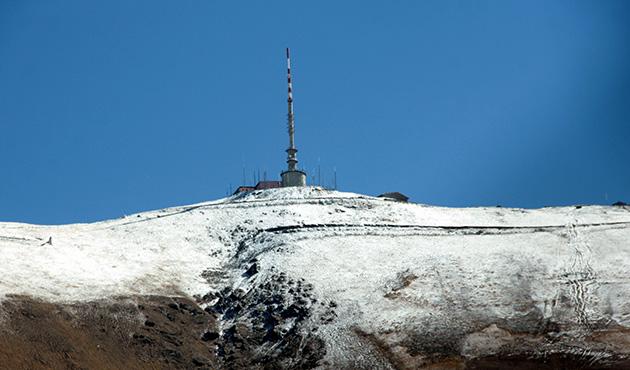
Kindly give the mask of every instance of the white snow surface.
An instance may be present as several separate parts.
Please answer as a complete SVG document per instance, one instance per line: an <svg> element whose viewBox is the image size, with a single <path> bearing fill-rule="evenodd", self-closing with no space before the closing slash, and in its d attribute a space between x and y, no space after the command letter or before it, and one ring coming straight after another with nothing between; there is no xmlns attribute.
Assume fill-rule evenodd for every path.
<svg viewBox="0 0 630 370"><path fill-rule="evenodd" d="M256 191L210 202L141 213L103 222L58 226L0 223L0 300L19 294L54 302L80 302L135 295L201 296L228 287L234 291L252 291L281 272L290 281L305 281L317 303L308 308L313 312L310 328L326 339L326 358L347 367L389 367L362 341L360 333L377 336L405 361L409 341L421 343L424 336L432 341L454 335L464 338L460 353L491 355L502 345L518 339L496 325L515 331L528 331L547 321L562 326L566 351L571 351L573 340L582 340L594 327L630 329L630 207L595 206L522 209L489 207L471 208L447 208L408 203L311 187ZM630 347L609 340L607 349L630 357ZM256 261L258 273L248 277L242 273ZM608 350L590 354L599 358L609 356ZM545 351L558 351L552 342ZM325 316L335 319L322 324ZM288 303L298 298L287 295Z"/></svg>
<svg viewBox="0 0 630 370"><path fill-rule="evenodd" d="M509 306L514 294L527 294L543 313L552 315L554 298L568 281L586 281L586 292L579 298L592 303L583 314L592 319L612 310L612 320L630 327L630 294L628 274L630 270L630 210L623 207L592 206L533 209L491 208L448 208L404 203L356 194L307 187L263 190L198 204L141 213L118 219L88 224L45 226L15 223L0 223L0 296L25 295L55 302L87 301L116 296L137 295L201 295L227 284L246 287L249 283L241 276L243 265L256 256L261 266L258 279L263 279L270 266L274 266L297 278L304 278L312 284L318 296L343 303L340 314L377 327L385 316L369 307L376 307L389 313L385 326L402 325L410 320L421 321L439 304L464 305L471 310L489 305L496 315L504 317L517 314ZM245 250L238 251L238 240L253 238ZM267 230L294 226L294 232L276 233ZM410 304L416 307L412 315L405 307ZM408 286L400 286L407 276Z"/></svg>

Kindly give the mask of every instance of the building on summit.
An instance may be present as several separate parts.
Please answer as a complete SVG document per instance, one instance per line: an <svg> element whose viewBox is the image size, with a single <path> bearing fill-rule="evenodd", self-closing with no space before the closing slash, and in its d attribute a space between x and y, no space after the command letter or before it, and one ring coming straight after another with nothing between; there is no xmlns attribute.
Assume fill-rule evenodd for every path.
<svg viewBox="0 0 630 370"><path fill-rule="evenodd" d="M240 186L235 190L234 194L240 193L243 192L247 192L256 190L260 190L276 188L282 187L282 185L281 181L269 180L264 180L262 181L258 181L258 183L254 186L248 186L246 185Z"/></svg>

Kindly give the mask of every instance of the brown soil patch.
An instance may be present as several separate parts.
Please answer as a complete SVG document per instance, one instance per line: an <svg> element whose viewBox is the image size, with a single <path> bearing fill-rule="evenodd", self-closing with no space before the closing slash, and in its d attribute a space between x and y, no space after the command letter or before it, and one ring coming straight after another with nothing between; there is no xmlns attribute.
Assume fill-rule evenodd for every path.
<svg viewBox="0 0 630 370"><path fill-rule="evenodd" d="M215 346L213 341L216 325L214 316L204 311L192 301L184 298L152 297L121 298L108 301L64 305L42 302L26 297L12 297L1 304L0 339L0 369L152 369L165 369L216 368Z"/></svg>
<svg viewBox="0 0 630 370"><path fill-rule="evenodd" d="M466 358L451 351L441 350L432 352L413 354L404 345L404 341L400 343L392 343L387 340L387 334L379 334L367 333L358 328L353 328L354 332L360 340L365 340L377 352L390 363L393 368L402 370L419 369L462 370L469 369L482 370L500 370L504 369L517 370L621 370L630 369L630 360L622 359L609 359L605 363L601 363L588 356L588 351L572 354L566 352L547 355L543 357L523 354L516 348L494 356L475 358ZM611 341L607 344L610 346L615 341ZM608 338L616 332L610 332ZM619 354L626 354L624 350Z"/></svg>
<svg viewBox="0 0 630 370"><path fill-rule="evenodd" d="M11 297L0 304L0 370L84 369L210 369L223 368L274 369L283 368L304 369L318 366L325 353L325 343L311 333L304 334L299 324L311 315L304 305L282 301L281 295L269 295L278 288L271 285L268 290L262 287L252 294L240 298L234 291L219 295L218 302L206 310L190 299L155 296L129 297L87 303L55 304L40 301L27 297ZM415 343L392 342L382 335L367 333L355 328L356 339L363 341L397 369L508 369L517 370L544 369L628 369L630 364L627 360L609 362L607 366L599 365L588 356L560 354L538 358L511 351L492 357L467 359L445 348L416 354L408 348ZM617 349L618 353L627 353L627 331L619 329L596 333L593 338ZM216 317L221 317L229 323L219 335ZM282 323L288 320L299 323L285 331ZM229 316L242 318L234 322Z"/></svg>

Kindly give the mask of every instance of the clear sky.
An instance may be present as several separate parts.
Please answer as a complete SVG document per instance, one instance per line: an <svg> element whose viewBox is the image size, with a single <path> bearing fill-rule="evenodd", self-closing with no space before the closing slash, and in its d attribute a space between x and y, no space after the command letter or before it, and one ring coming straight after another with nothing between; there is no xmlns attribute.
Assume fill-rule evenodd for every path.
<svg viewBox="0 0 630 370"><path fill-rule="evenodd" d="M141 211L225 197L229 187L252 182L255 171L275 179L286 165L286 87L284 47L292 49L298 159L312 181L330 185L335 167L340 190L376 195L388 191L402 191L415 202L451 206L497 205L523 207L577 204L610 204L618 200L630 202L630 1L246 1L0 1L0 220L53 224L101 220Z"/></svg>

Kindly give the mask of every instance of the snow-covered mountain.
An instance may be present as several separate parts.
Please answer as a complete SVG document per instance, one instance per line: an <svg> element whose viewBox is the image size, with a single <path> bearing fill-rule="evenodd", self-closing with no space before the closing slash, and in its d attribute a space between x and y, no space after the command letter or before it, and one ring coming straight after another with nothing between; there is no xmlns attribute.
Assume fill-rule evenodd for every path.
<svg viewBox="0 0 630 370"><path fill-rule="evenodd" d="M630 366L630 208L594 206L549 208L533 210L502 208L441 208L308 187L255 191L211 202L142 213L99 223L52 226L0 223L0 325L7 334L0 341L0 366L33 368L105 366L103 361L129 368L238 368L480 368L497 367L534 368ZM19 345L35 341L38 356ZM30 322L46 334L42 337L26 325ZM94 343L94 348L76 344L80 335L84 343Z"/></svg>

